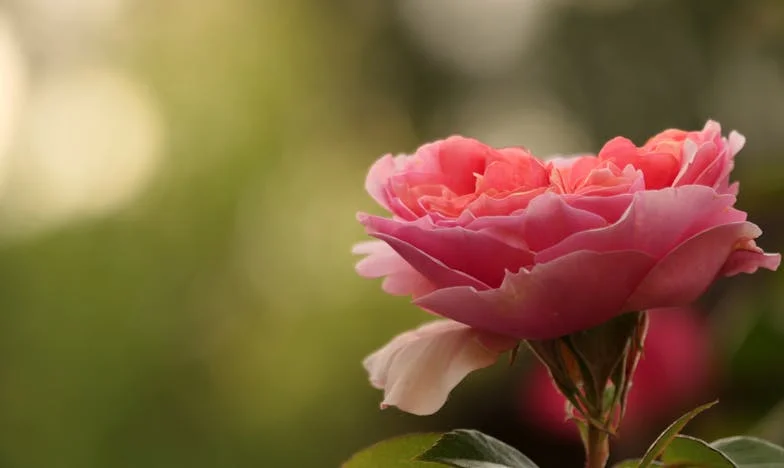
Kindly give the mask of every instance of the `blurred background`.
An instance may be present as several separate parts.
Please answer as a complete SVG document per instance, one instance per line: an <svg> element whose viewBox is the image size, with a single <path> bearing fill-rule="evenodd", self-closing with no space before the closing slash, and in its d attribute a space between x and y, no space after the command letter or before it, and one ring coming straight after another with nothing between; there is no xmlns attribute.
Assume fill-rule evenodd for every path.
<svg viewBox="0 0 784 468"><path fill-rule="evenodd" d="M381 154L410 151L423 142L458 132L497 145L525 145L539 155L597 150L608 137L623 134L639 143L666 127L699 128L711 117L749 138L733 177L741 182L740 206L766 231L759 244L769 251L784 251L784 2L777 0L238 0L199 2L182 0L4 0L0 8L0 467L335 467L359 449L385 437L413 431L476 427L517 446L545 467L580 466L581 454L575 439L543 429L527 408L534 363L526 355L511 368L503 363L468 377L437 416L422 418L377 408L382 395L368 385L360 360L396 334L430 318L403 299L383 294L379 281L361 280L354 272L350 245L366 238L353 216L357 210L380 212L363 190L365 171ZM677 412L719 396L721 403L690 426L689 432L711 439L747 431L784 444L784 275L763 272L718 282L697 306L714 359L711 372L687 374L701 392L685 392L623 439L616 456L640 452Z"/></svg>

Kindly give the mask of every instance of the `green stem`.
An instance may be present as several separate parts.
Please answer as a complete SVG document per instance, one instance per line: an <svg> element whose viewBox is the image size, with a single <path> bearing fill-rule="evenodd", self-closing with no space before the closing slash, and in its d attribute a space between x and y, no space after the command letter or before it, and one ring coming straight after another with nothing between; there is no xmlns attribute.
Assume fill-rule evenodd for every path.
<svg viewBox="0 0 784 468"><path fill-rule="evenodd" d="M609 445L608 434L604 431L595 427L589 423L587 429L587 436L585 440L586 463L585 468L605 468L609 455Z"/></svg>

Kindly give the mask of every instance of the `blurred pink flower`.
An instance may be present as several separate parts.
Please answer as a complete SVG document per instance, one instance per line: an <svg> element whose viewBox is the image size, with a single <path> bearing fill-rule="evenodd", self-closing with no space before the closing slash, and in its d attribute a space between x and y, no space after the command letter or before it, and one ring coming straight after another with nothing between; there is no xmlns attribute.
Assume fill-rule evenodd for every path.
<svg viewBox="0 0 784 468"><path fill-rule="evenodd" d="M366 183L367 191L394 216L388 218L360 213L357 218L377 241L358 244L354 252L368 255L357 264L357 271L365 277L385 277L383 288L391 294L413 295L415 304L439 316L459 322L465 329L460 346L491 342L495 355L513 347L516 340L546 340L590 328L626 312L690 304L718 277L779 267L780 255L764 253L754 242L762 230L746 220L746 213L734 208L737 185L728 183L734 157L745 141L736 131L723 138L718 124L711 121L699 133L668 129L639 148L624 138L614 138L597 155L541 161L522 148L495 149L474 140L457 136L422 146L412 155L384 156L371 167ZM436 412L457 380L452 377L489 365L485 355L450 362L443 340L456 347L455 331L437 327L420 330L416 337L388 344L397 351L380 350L365 362L375 385L386 390L385 403L419 415ZM394 403L388 397L405 371L390 372L430 362L430 353L443 353L427 371L432 379L442 378L443 395L423 402L416 393L419 386L398 387ZM413 345L418 352L404 352Z"/></svg>
<svg viewBox="0 0 784 468"><path fill-rule="evenodd" d="M620 427L620 434L632 437L652 427L658 428L661 422L667 421L681 412L703 402L716 380L716 363L707 324L695 310L687 308L669 308L651 311L649 328L644 351L634 376L625 414ZM556 389L544 365L537 362L535 367L523 377L520 403L522 417L556 436L580 439L575 425L565 419L566 400Z"/></svg>

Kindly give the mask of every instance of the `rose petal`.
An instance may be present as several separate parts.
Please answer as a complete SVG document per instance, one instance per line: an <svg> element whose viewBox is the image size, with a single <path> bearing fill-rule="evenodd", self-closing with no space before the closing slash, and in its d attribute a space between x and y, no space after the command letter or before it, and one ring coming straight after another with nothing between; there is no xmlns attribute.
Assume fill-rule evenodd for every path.
<svg viewBox="0 0 784 468"><path fill-rule="evenodd" d="M533 269L508 274L500 288L482 291L467 287L456 287L437 290L413 301L418 305L434 313L479 329L524 339L550 339L597 325L625 311L624 305L629 297L654 264L655 259L639 251L603 252L577 251L543 264L538 264Z"/></svg>
<svg viewBox="0 0 784 468"><path fill-rule="evenodd" d="M457 136L452 136L446 139L436 143L437 145L433 151L438 159L441 173L445 178L445 184L453 191L458 194L472 193L475 187L476 179L474 174L483 174L487 161L497 150L474 139Z"/></svg>
<svg viewBox="0 0 784 468"><path fill-rule="evenodd" d="M463 276L473 278L474 285L485 285L494 287L500 284L506 271L518 271L521 267L532 264L533 258L532 253L509 245L492 236L458 227L450 228L438 228L427 218L407 223L380 217L360 215L360 222L365 225L369 234L386 241L407 261L417 270L440 287L466 285ZM422 255L436 259L451 271L443 272L443 268L434 268L433 263ZM453 272L461 272L458 278ZM461 284L452 282L459 279Z"/></svg>
<svg viewBox="0 0 784 468"><path fill-rule="evenodd" d="M392 211L389 202L389 198L387 190L387 182L390 176L394 173L396 166L394 156L387 154L375 162L371 167L368 173L365 183L365 189L375 201L388 210Z"/></svg>
<svg viewBox="0 0 784 468"><path fill-rule="evenodd" d="M568 236L580 231L604 227L607 223L601 216L569 206L563 198L550 191L532 200L523 219L526 242L531 250L538 251L554 245Z"/></svg>
<svg viewBox="0 0 784 468"><path fill-rule="evenodd" d="M570 235L585 230L606 226L607 223L604 218L591 212L575 208L569 205L562 196L551 192L547 192L533 199L527 209L520 214L508 216L487 216L475 219L466 226L467 229L485 232L491 232L496 237L503 239L510 245L525 245L532 251L542 250L559 242Z"/></svg>
<svg viewBox="0 0 784 468"><path fill-rule="evenodd" d="M399 335L382 348L366 358L363 364L369 374L371 385L384 391L384 399L380 407L396 406L404 411L418 415L433 414L444 405L451 390L470 372L493 365L501 352L511 349L517 345L517 340L479 331L453 321L444 320L427 323L417 329Z"/></svg>
<svg viewBox="0 0 784 468"><path fill-rule="evenodd" d="M528 191L511 193L499 198L490 197L485 194L481 194L466 206L466 211L463 215L469 214L472 217L502 215L512 214L527 207L531 200L548 190L544 187L539 187ZM465 219L462 215L461 218Z"/></svg>
<svg viewBox="0 0 784 468"><path fill-rule="evenodd" d="M593 196L571 195L565 195L564 200L572 207L593 213L602 217L609 223L616 223L626 211L634 198L633 192L609 196Z"/></svg>
<svg viewBox="0 0 784 468"><path fill-rule="evenodd" d="M777 253L773 254L765 253L757 246L753 240L749 240L740 248L732 252L722 268L721 275L726 276L733 276L740 273L754 273L761 267L774 271L778 269L781 261L781 255Z"/></svg>
<svg viewBox="0 0 784 468"><path fill-rule="evenodd" d="M382 241L367 241L356 244L352 250L353 254L363 254L367 256L358 262L355 267L357 273L364 277L372 278L385 277L381 288L389 294L398 295L410 295L417 297L429 293L435 289L434 285L406 262L389 245Z"/></svg>
<svg viewBox="0 0 784 468"><path fill-rule="evenodd" d="M651 308L686 305L697 299L717 277L738 243L746 239L753 239L761 235L761 230L754 224L747 222L741 222L718 226L701 233L684 242L671 252L652 269L629 300L627 308L634 310L643 310ZM767 264L758 264L758 266L773 266L774 261L766 260ZM729 269L740 268L735 259Z"/></svg>
<svg viewBox="0 0 784 468"><path fill-rule="evenodd" d="M638 250L655 257L660 258L689 237L719 223L737 220L735 211L730 209L736 199L731 195L718 195L711 187L697 186L684 186L653 191L635 192L634 199L624 215L614 224L607 227L577 233L552 247L536 254L536 262L547 262L571 252L581 250L604 251L627 250Z"/></svg>
<svg viewBox="0 0 784 468"><path fill-rule="evenodd" d="M661 151L654 151L650 152L640 151L632 141L622 137L616 137L606 143L599 153L598 158L603 161L611 161L621 168L631 165L640 170L644 174L645 188L650 190L663 188L670 185L676 177L680 168L680 161L676 156L670 153Z"/></svg>

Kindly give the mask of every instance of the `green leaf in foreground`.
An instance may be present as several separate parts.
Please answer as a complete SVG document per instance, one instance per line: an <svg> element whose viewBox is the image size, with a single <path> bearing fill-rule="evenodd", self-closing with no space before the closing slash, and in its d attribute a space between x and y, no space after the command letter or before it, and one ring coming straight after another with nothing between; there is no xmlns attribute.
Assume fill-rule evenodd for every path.
<svg viewBox="0 0 784 468"><path fill-rule="evenodd" d="M427 434L411 434L385 440L371 446L357 453L349 460L343 464L341 468L436 468L443 465L416 460L417 456L434 445L441 435L437 433L429 433Z"/></svg>
<svg viewBox="0 0 784 468"><path fill-rule="evenodd" d="M537 468L531 460L514 448L496 439L477 431L460 429L445 434L438 440L434 446L420 455L420 460L442 463L457 468Z"/></svg>
<svg viewBox="0 0 784 468"><path fill-rule="evenodd" d="M685 435L677 435L666 448L662 454L661 461L667 466L683 466L705 468L737 468L735 464L724 454L720 451L712 447L705 441Z"/></svg>
<svg viewBox="0 0 784 468"><path fill-rule="evenodd" d="M741 436L719 439L710 444L714 449L719 450L732 460L738 468L784 468L784 448L758 438Z"/></svg>
<svg viewBox="0 0 784 468"><path fill-rule="evenodd" d="M685 414L679 418L663 431L650 447L639 464L639 468L647 468L660 456L676 436L686 425L689 422L700 413L711 407L717 403L717 400L698 407Z"/></svg>

